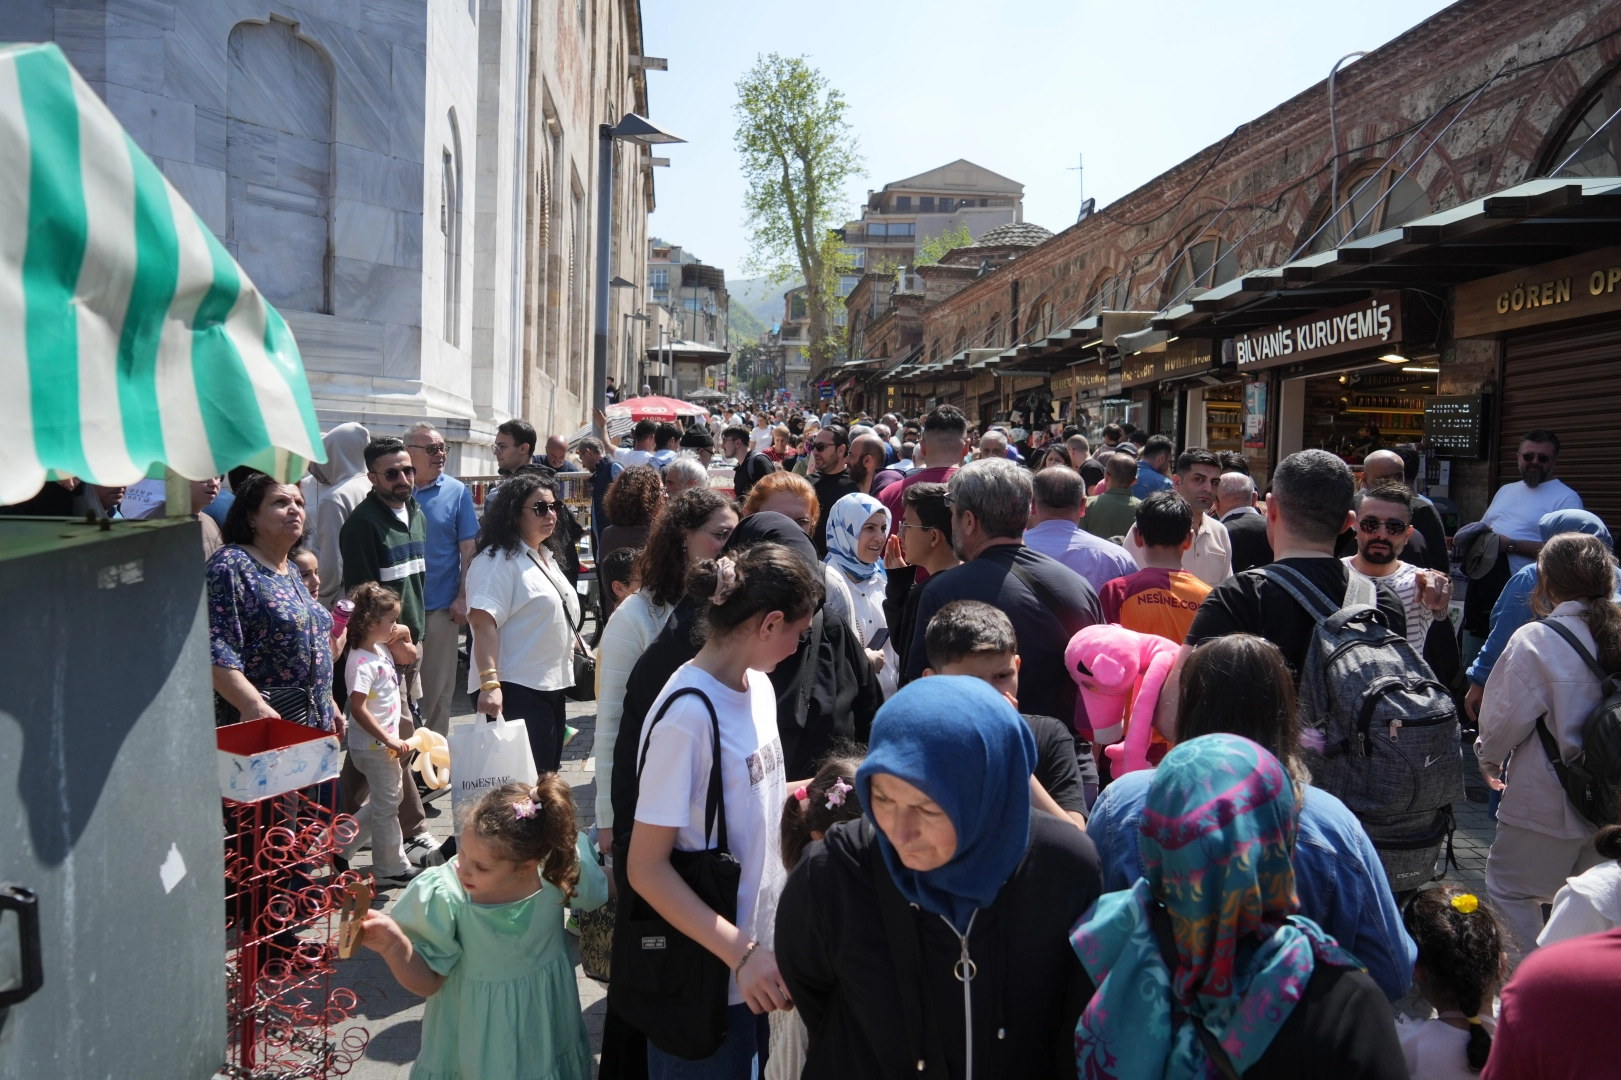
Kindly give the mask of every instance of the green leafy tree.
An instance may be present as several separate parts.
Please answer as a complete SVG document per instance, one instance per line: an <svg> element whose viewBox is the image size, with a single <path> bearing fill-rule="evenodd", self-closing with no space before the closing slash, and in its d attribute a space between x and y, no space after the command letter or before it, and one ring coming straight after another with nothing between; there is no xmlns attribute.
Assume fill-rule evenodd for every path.
<svg viewBox="0 0 1621 1080"><path fill-rule="evenodd" d="M835 231L847 218L844 196L847 181L860 174L861 162L846 114L848 105L842 94L802 57L785 57L775 53L761 57L737 82L735 143L748 189L745 197L746 221L751 230L752 251L745 265L749 273L763 273L774 286L798 277L806 283L808 355L816 372L839 356L844 335L834 318L840 275L854 268Z"/></svg>
<svg viewBox="0 0 1621 1080"><path fill-rule="evenodd" d="M959 223L956 227L934 237L926 238L920 246L914 264L916 266L928 265L937 263L952 250L970 245L974 242L966 224Z"/></svg>

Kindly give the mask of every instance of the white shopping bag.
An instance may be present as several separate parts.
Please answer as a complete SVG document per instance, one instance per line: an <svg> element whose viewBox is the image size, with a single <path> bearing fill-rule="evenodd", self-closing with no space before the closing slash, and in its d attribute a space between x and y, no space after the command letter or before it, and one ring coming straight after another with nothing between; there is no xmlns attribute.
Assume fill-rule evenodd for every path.
<svg viewBox="0 0 1621 1080"><path fill-rule="evenodd" d="M451 762L450 766L454 816L457 829L462 825L464 810L470 809L488 792L506 783L534 783L538 776L527 736L524 720L508 721L499 716L491 722L481 714L471 723L453 727L449 737Z"/></svg>

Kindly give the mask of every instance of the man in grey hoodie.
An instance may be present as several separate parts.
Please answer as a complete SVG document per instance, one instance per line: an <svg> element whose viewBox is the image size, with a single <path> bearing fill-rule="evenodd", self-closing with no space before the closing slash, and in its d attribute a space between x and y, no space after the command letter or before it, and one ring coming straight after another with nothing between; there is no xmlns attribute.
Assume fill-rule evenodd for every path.
<svg viewBox="0 0 1621 1080"><path fill-rule="evenodd" d="M322 437L328 460L323 464L311 464L313 499L309 488L305 489L307 522L306 541L316 552L321 583L319 602L329 609L343 596L343 568L338 536L349 515L371 490L371 483L367 476L363 454L370 437L368 429L359 423L346 423L334 427Z"/></svg>

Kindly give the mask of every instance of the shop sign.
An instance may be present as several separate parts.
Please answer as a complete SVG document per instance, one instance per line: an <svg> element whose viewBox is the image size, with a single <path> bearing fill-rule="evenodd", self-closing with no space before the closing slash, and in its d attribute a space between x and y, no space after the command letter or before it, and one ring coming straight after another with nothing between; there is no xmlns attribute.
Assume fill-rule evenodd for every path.
<svg viewBox="0 0 1621 1080"><path fill-rule="evenodd" d="M1244 400L1243 443L1244 449L1265 449L1266 443L1267 383L1256 381L1244 385Z"/></svg>
<svg viewBox="0 0 1621 1080"><path fill-rule="evenodd" d="M1213 348L1210 340L1198 339L1181 339L1167 343L1166 350L1159 358L1160 378L1170 378L1206 370L1212 366Z"/></svg>
<svg viewBox="0 0 1621 1080"><path fill-rule="evenodd" d="M1613 247L1456 286L1455 292L1454 337L1471 337L1621 310L1621 247Z"/></svg>
<svg viewBox="0 0 1621 1080"><path fill-rule="evenodd" d="M1121 359L1121 387L1128 387L1155 382L1160 376L1159 354L1136 354Z"/></svg>
<svg viewBox="0 0 1621 1080"><path fill-rule="evenodd" d="M987 372L974 376L968 385L968 393L973 396L979 396L996 392L996 377L992 374Z"/></svg>
<svg viewBox="0 0 1621 1080"><path fill-rule="evenodd" d="M1426 442L1439 456L1473 458L1481 456L1482 442L1482 397L1478 395L1465 396L1436 396L1425 399L1424 410L1424 436Z"/></svg>
<svg viewBox="0 0 1621 1080"><path fill-rule="evenodd" d="M1102 364L1090 362L1066 370L1053 376L1051 383L1051 392L1055 398L1073 395L1080 398L1089 400L1101 397L1107 382L1107 375Z"/></svg>
<svg viewBox="0 0 1621 1080"><path fill-rule="evenodd" d="M1106 362L1106 394L1113 396L1119 395L1122 391L1123 385L1123 367L1121 358L1116 356L1109 358Z"/></svg>
<svg viewBox="0 0 1621 1080"><path fill-rule="evenodd" d="M1250 331L1233 339L1238 371L1258 370L1293 362L1307 361L1352 351L1391 347L1400 342L1402 335L1401 294L1390 292L1376 295L1367 301L1324 312L1305 319Z"/></svg>

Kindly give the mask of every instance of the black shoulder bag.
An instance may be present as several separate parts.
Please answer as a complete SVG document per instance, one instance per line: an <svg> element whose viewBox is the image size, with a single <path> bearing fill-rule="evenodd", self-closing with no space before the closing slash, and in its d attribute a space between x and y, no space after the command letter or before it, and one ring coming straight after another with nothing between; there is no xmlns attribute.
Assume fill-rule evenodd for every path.
<svg viewBox="0 0 1621 1080"><path fill-rule="evenodd" d="M583 605L581 605L580 623L569 626L573 637L572 659L573 685L563 691L568 700L582 702L594 701L596 697L596 658L581 637L580 629L583 625ZM529 556L558 594L564 617L568 622L568 598L547 572L535 552L526 550Z"/></svg>
<svg viewBox="0 0 1621 1080"><path fill-rule="evenodd" d="M614 867L618 888L618 919L614 930L609 993L611 1008L662 1051L691 1061L711 1057L725 1043L728 1027L728 991L731 972L724 961L676 929L630 886L628 867L631 829L616 829ZM669 863L693 892L723 919L736 924L741 867L729 850L721 770L721 748L718 718L708 696L690 686L673 692L649 722L637 768L638 787L652 731L678 697L690 694L702 699L711 719L714 740L704 825L705 842L718 821L717 846L694 852L672 850Z"/></svg>

